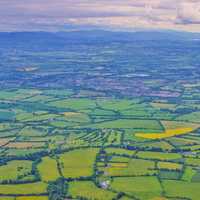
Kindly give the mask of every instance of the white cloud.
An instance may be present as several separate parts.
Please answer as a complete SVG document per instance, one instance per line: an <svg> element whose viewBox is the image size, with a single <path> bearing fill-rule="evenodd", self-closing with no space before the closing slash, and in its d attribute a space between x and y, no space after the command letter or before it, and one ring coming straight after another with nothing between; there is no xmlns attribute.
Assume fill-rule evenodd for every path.
<svg viewBox="0 0 200 200"><path fill-rule="evenodd" d="M138 28L153 29L170 29L192 31L200 32L200 0L55 0L4 0L0 0L0 31L19 30L64 30L65 25L86 26L95 26L104 28L132 30Z"/></svg>
<svg viewBox="0 0 200 200"><path fill-rule="evenodd" d="M184 2L180 3L179 7L177 11L177 21L178 23L189 24L199 24L200 26L200 2L190 1L192 2Z"/></svg>

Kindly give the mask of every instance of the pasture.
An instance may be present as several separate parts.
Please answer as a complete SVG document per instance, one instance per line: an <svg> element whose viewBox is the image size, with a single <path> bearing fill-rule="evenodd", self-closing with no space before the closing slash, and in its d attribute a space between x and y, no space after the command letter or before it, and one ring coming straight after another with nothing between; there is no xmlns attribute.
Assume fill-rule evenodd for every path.
<svg viewBox="0 0 200 200"><path fill-rule="evenodd" d="M68 192L70 196L75 199L80 197L89 199L94 200L102 200L104 199L111 200L116 197L117 193L116 193L99 188L92 182L88 181L78 181L74 182L70 182L69 185Z"/></svg>
<svg viewBox="0 0 200 200"><path fill-rule="evenodd" d="M200 148L199 125L194 118L197 114L192 112L194 116L191 120L185 117L191 114L180 114L181 105L163 100L133 98L129 99L110 97L100 97L94 92L83 91L43 90L25 90L13 90L10 95L9 90L2 94L6 96L0 99L0 143L1 147L0 184L0 199L7 200L52 200L49 195L55 192L67 199L82 199L100 200L117 198L121 200L135 199L139 200L182 199L197 199L194 195L199 195L197 189L199 185ZM173 186L178 188L177 194Z"/></svg>
<svg viewBox="0 0 200 200"><path fill-rule="evenodd" d="M62 173L65 178L75 178L91 176L94 173L93 168L94 163L96 159L96 156L98 152L98 149L96 148L90 148L86 149L83 149L75 150L68 152L64 153L59 156L59 160L61 168ZM84 159L82 159L83 157L84 155Z"/></svg>

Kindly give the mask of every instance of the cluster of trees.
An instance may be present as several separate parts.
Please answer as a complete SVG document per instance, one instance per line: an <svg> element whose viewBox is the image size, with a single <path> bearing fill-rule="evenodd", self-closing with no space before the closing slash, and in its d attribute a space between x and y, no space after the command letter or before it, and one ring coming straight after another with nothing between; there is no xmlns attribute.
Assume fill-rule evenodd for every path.
<svg viewBox="0 0 200 200"><path fill-rule="evenodd" d="M49 198L49 200L65 200L66 198L67 189L67 185L64 178L60 178L58 179L54 182L50 182L47 189Z"/></svg>

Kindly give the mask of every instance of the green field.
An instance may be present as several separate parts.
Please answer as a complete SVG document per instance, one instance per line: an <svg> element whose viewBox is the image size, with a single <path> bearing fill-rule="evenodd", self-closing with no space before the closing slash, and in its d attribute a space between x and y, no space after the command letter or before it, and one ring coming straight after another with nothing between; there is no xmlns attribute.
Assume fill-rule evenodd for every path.
<svg viewBox="0 0 200 200"><path fill-rule="evenodd" d="M58 169L56 160L52 158L48 157L43 157L41 163L38 164L38 170L42 180L45 181L53 181L59 178L60 177ZM50 168L50 170L47 169Z"/></svg>
<svg viewBox="0 0 200 200"><path fill-rule="evenodd" d="M21 160L22 161L14 160L16 161L11 161L9 162L5 165L0 166L0 182L4 181L15 180L17 181L18 180L20 181L21 180L30 174L31 174L32 167L32 163L31 161ZM30 177L31 179L33 178L31 177Z"/></svg>
<svg viewBox="0 0 200 200"><path fill-rule="evenodd" d="M86 98L87 99L70 99L55 101L50 103L51 106L54 106L60 108L66 108L79 111L82 110L90 108L94 108L96 106L94 101L91 100Z"/></svg>
<svg viewBox="0 0 200 200"><path fill-rule="evenodd" d="M67 178L74 178L83 177L92 176L93 172L93 165L95 161L97 153L98 153L98 149L92 148L88 148L90 149L83 149L71 151L60 155L59 160L61 166L61 170L64 177ZM82 158L84 154L84 161Z"/></svg>
<svg viewBox="0 0 200 200"><path fill-rule="evenodd" d="M165 190L167 196L172 197L176 196L178 198L188 198L193 200L197 200L199 199L200 191L199 192L200 183L194 183L181 181L165 180L167 181L163 181L164 190Z"/></svg>
<svg viewBox="0 0 200 200"><path fill-rule="evenodd" d="M106 174L108 176L136 176L147 175L151 175L156 174L155 165L156 164L152 161L137 159L131 159L126 163L122 163L123 161L123 159L121 159L121 162L117 162L112 160L112 163L108 163L108 167L105 167L103 170L105 175ZM121 158L117 159L120 160L120 159Z"/></svg>
<svg viewBox="0 0 200 200"><path fill-rule="evenodd" d="M115 191L122 191L131 196L134 197L141 199L146 199L146 200L158 197L161 195L161 187L159 182L156 177L146 176L148 177L142 176L144 177L123 178L115 178L112 183L111 186Z"/></svg>
<svg viewBox="0 0 200 200"><path fill-rule="evenodd" d="M126 99L111 97L96 97L97 93L88 91L56 90L15 90L1 92L0 99L0 153L1 157L0 164L0 200L54 200L56 194L63 200L68 199L79 200L83 199L90 200L132 200L198 200L200 183L200 143L198 118L197 113L180 114L181 105L176 104L167 100L145 99L136 98ZM166 134L168 130L175 130L189 129L192 130L182 135L173 134L167 137L159 137L159 134ZM145 137L153 133L156 138L136 137L142 133Z"/></svg>
<svg viewBox="0 0 200 200"><path fill-rule="evenodd" d="M87 198L93 200L102 200L104 199L111 200L116 197L116 193L108 191L105 190L97 187L93 182L87 181L78 181L76 182L70 182L69 185L68 191L70 196L75 199L78 198L82 197L83 198Z"/></svg>
<svg viewBox="0 0 200 200"><path fill-rule="evenodd" d="M153 152L141 151L139 152L135 155L139 158L147 159L158 160L171 160L180 159L181 157L181 155L176 153L169 153L157 152Z"/></svg>
<svg viewBox="0 0 200 200"><path fill-rule="evenodd" d="M122 155L130 156L130 157L134 155L135 153L136 152L132 150L128 150L119 148L107 148L106 151L107 153L113 155L111 154Z"/></svg>
<svg viewBox="0 0 200 200"><path fill-rule="evenodd" d="M124 129L149 129L158 130L162 130L162 128L158 122L153 120L138 120L118 119L119 120L115 120L106 122L98 123L91 125L91 127L98 128L106 128L115 129L119 128Z"/></svg>
<svg viewBox="0 0 200 200"><path fill-rule="evenodd" d="M48 196L22 196L20 197L16 197L16 200L48 200Z"/></svg>
<svg viewBox="0 0 200 200"><path fill-rule="evenodd" d="M0 185L0 195L18 195L23 194L21 195L32 194L43 194L47 192L47 184L40 182L38 182L36 183L17 184L8 184Z"/></svg>

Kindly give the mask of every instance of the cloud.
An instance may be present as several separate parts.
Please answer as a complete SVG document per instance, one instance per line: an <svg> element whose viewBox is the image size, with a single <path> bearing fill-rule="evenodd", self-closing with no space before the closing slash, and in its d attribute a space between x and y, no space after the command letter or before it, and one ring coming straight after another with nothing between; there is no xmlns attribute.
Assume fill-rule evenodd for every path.
<svg viewBox="0 0 200 200"><path fill-rule="evenodd" d="M184 2L180 3L177 14L177 23L188 24L199 24L200 26L200 2L194 1L190 1L192 2Z"/></svg>
<svg viewBox="0 0 200 200"><path fill-rule="evenodd" d="M55 0L1 0L0 3L0 31L35 31L39 30L54 31L58 31L72 28L94 27L123 30L148 29L168 29L200 32L200 4L199 0Z"/></svg>

